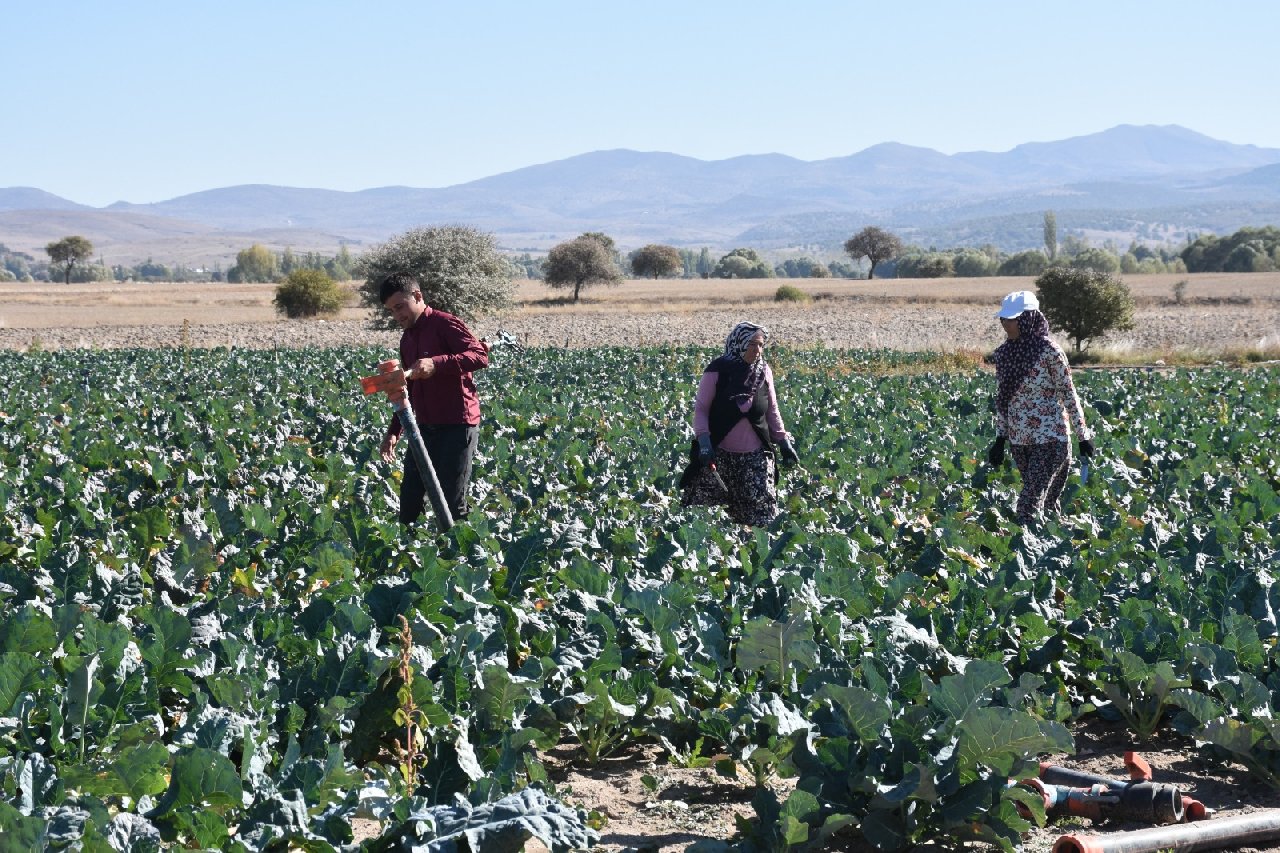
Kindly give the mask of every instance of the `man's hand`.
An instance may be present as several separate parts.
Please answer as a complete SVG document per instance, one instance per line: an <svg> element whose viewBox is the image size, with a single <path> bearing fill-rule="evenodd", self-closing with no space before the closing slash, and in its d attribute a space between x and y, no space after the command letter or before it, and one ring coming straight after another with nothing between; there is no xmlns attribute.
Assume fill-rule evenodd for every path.
<svg viewBox="0 0 1280 853"><path fill-rule="evenodd" d="M406 373L406 379L418 380L430 378L436 370L435 363L430 357L417 360Z"/></svg>
<svg viewBox="0 0 1280 853"><path fill-rule="evenodd" d="M702 434L697 437L698 443L698 460L699 464L705 467L713 462L715 457L709 434Z"/></svg>
<svg viewBox="0 0 1280 853"><path fill-rule="evenodd" d="M394 449L398 439L398 435L388 435L383 440L380 447L380 455L382 460L389 463L393 461L394 457Z"/></svg>

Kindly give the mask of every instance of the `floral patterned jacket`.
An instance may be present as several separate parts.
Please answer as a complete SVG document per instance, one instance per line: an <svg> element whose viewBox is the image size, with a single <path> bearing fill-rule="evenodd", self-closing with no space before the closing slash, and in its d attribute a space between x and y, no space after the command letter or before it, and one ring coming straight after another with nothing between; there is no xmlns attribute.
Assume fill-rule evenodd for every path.
<svg viewBox="0 0 1280 853"><path fill-rule="evenodd" d="M1065 353L1055 344L1045 349L1028 376L1014 394L1006 416L996 412L997 435L1004 436L1013 444L1022 445L1041 444L1053 441L1069 441L1072 427L1079 439L1093 438L1085 424L1082 407L1073 382Z"/></svg>

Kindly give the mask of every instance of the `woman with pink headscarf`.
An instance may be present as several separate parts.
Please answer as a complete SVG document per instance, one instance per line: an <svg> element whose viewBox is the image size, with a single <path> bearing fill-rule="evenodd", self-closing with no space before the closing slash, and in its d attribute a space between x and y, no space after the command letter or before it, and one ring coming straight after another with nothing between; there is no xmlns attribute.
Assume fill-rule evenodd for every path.
<svg viewBox="0 0 1280 853"><path fill-rule="evenodd" d="M1050 337L1050 328L1034 293L1020 290L1006 296L997 315L1008 339L994 352L997 379L996 412L997 437L987 455L992 467L1002 464L1006 442L1011 445L1011 453L1023 482L1015 513L1019 523L1026 525L1043 512L1060 513L1059 502L1071 463L1070 439L1073 427L1079 441L1081 456L1093 457L1094 449L1064 351Z"/></svg>

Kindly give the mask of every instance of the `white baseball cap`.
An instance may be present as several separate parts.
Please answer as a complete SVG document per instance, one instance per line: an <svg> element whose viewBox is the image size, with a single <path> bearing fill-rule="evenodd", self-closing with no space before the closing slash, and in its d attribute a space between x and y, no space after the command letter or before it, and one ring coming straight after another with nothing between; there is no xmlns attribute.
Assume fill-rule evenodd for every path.
<svg viewBox="0 0 1280 853"><path fill-rule="evenodd" d="M1021 315L1025 310L1039 310L1039 302L1034 292L1028 291L1015 291L1004 297L999 311L996 316L1001 319L1011 319Z"/></svg>

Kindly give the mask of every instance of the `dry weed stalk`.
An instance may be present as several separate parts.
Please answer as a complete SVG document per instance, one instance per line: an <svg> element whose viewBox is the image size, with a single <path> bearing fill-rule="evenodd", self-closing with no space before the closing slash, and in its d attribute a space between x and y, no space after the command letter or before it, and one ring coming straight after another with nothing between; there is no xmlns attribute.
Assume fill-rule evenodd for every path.
<svg viewBox="0 0 1280 853"><path fill-rule="evenodd" d="M425 744L423 733L424 713L416 706L412 688L413 676L412 659L413 639L409 624L404 616L400 615L401 632L397 635L400 648L399 675L402 682L397 694L399 705L395 713L396 724L405 726L405 737L403 743L398 737L394 741L397 761L405 783L412 789L416 784L417 773L425 766L427 756L422 748Z"/></svg>

